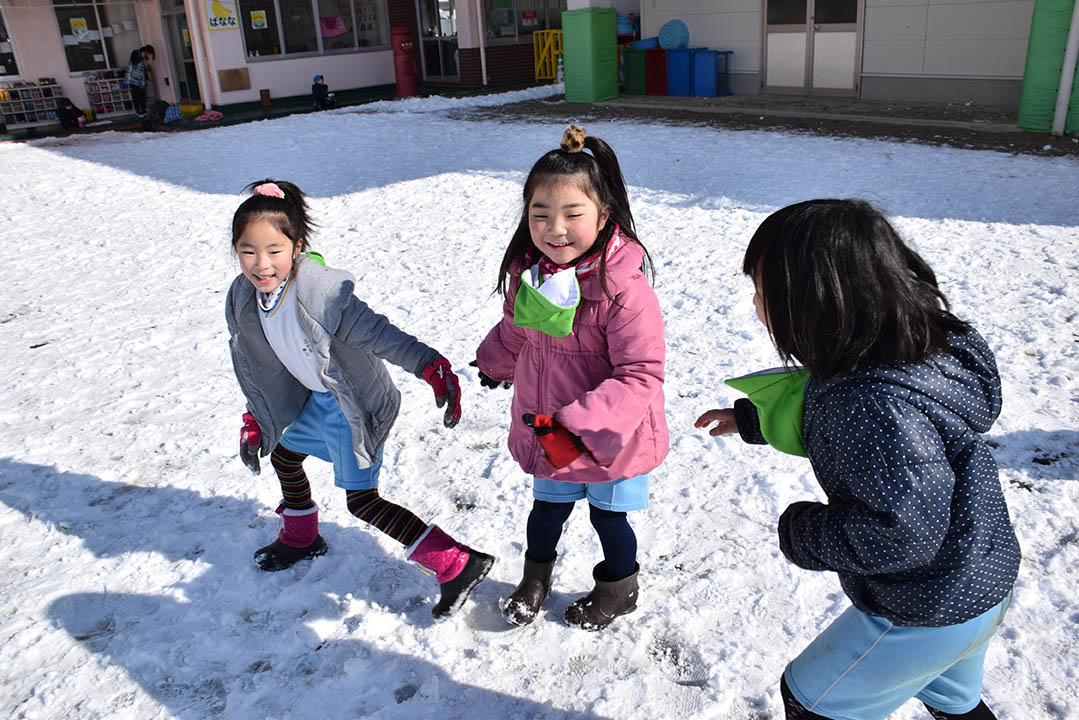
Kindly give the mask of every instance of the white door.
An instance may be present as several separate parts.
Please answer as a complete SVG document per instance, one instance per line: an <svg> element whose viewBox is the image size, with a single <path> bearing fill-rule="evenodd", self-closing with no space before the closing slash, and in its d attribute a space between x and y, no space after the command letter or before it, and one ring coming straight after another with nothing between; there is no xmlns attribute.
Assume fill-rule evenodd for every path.
<svg viewBox="0 0 1079 720"><path fill-rule="evenodd" d="M861 28L864 0L765 0L764 55L764 92L771 93L808 95L857 96L861 54Z"/></svg>

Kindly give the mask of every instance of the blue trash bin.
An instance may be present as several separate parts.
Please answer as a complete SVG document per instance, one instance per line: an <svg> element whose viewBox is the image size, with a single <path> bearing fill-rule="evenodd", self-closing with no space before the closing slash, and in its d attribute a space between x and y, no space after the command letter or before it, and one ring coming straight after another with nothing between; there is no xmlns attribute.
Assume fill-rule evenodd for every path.
<svg viewBox="0 0 1079 720"><path fill-rule="evenodd" d="M714 50L701 50L691 54L691 95L701 97L717 97L718 60L718 52Z"/></svg>
<svg viewBox="0 0 1079 720"><path fill-rule="evenodd" d="M675 96L691 96L693 71L693 57L698 53L706 50L706 48L682 48L667 51L668 95Z"/></svg>

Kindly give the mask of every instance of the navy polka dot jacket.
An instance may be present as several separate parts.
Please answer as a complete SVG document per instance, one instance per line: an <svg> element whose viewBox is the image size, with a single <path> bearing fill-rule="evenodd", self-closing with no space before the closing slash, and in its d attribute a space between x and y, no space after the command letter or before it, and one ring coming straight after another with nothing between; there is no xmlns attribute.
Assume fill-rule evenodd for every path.
<svg viewBox="0 0 1079 720"><path fill-rule="evenodd" d="M914 365L872 367L819 384L811 378L806 386L803 431L805 449L829 502L800 502L789 506L780 519L778 531L782 550L789 560L805 569L837 571L846 594L858 609L905 626L941 626L962 623L992 608L1008 594L1017 576L1020 552L999 481L997 466L983 437L999 414L1001 403L1000 381L993 354L977 331L950 337L951 350Z"/></svg>

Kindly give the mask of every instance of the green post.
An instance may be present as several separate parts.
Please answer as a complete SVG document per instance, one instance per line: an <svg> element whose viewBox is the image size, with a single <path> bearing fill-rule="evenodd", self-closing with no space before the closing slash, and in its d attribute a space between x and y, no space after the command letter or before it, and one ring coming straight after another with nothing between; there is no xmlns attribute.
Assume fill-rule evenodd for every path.
<svg viewBox="0 0 1079 720"><path fill-rule="evenodd" d="M1037 132L1049 132L1052 125L1072 11L1076 0L1036 0L1033 11L1026 64L1022 86L1017 122L1018 127ZM1075 106L1079 92L1074 84L1066 131L1073 132L1079 124L1079 111Z"/></svg>
<svg viewBox="0 0 1079 720"><path fill-rule="evenodd" d="M610 8L585 8L585 9L562 12L563 48L565 83L565 98L567 102L589 103L616 98L618 94L618 66L616 21L616 11Z"/></svg>

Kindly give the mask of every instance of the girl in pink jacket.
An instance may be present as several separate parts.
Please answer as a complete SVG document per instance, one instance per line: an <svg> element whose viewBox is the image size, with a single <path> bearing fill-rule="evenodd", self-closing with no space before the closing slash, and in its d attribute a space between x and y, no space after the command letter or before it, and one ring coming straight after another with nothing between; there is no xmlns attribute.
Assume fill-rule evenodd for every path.
<svg viewBox="0 0 1079 720"><path fill-rule="evenodd" d="M503 320L490 331L478 349L476 361L484 387L514 386L509 449L524 471L534 476L534 504L528 519L523 578L501 608L506 619L517 626L532 622L549 592L557 544L576 500L587 499L605 560L594 567L595 589L566 608L566 622L590 630L604 629L615 617L635 611L638 589L637 541L625 513L647 507L649 474L668 454L663 388L665 354L664 331L658 300L644 272L653 270L650 256L637 238L623 177L615 154L606 143L570 125L558 150L549 151L535 163L524 185L524 212L500 266L498 289L505 299Z"/></svg>

